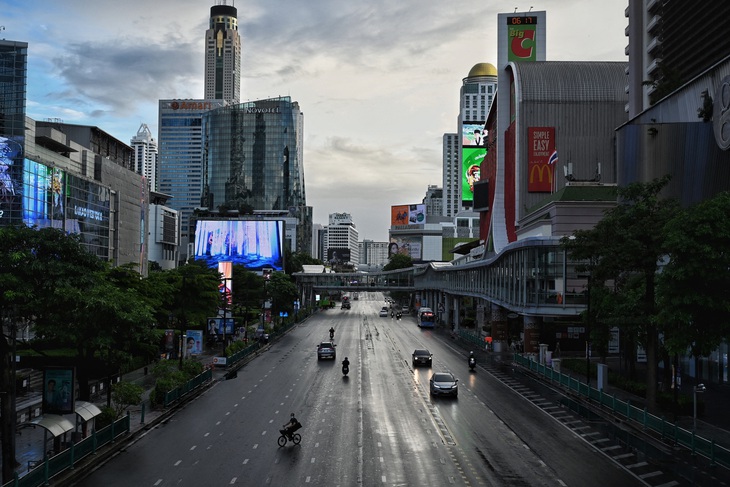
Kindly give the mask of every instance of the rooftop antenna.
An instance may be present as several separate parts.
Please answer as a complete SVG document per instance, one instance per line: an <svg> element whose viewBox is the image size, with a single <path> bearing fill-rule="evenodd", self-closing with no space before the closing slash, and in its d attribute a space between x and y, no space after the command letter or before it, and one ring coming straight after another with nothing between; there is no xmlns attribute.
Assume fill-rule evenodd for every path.
<svg viewBox="0 0 730 487"><path fill-rule="evenodd" d="M531 12L534 7L532 5L528 11L528 13Z"/></svg>
<svg viewBox="0 0 730 487"><path fill-rule="evenodd" d="M518 9L518 7L515 7L514 13L516 13Z"/></svg>

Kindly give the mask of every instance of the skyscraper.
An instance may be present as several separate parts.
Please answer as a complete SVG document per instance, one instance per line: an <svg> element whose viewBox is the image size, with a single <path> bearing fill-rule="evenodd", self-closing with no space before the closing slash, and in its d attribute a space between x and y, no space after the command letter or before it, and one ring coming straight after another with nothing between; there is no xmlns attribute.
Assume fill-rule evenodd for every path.
<svg viewBox="0 0 730 487"><path fill-rule="evenodd" d="M229 104L237 104L240 99L241 55L241 42L238 30L237 9L233 6L226 5L224 0L223 4L211 6L209 27L206 33L205 64L205 86L204 99L226 100Z"/></svg>
<svg viewBox="0 0 730 487"><path fill-rule="evenodd" d="M153 191L157 190L157 173L158 151L157 141L153 137L148 125L143 123L138 130L136 136L132 138L130 144L133 149L133 170L144 177L147 180L148 188Z"/></svg>
<svg viewBox="0 0 730 487"><path fill-rule="evenodd" d="M194 233L194 228L190 228L190 216L195 208L201 206L201 197L203 185L203 166L202 119L205 112L226 105L224 100L159 100L159 152L158 191L172 197L168 204L172 208L179 211L180 221L180 259L185 260L187 256L187 246Z"/></svg>

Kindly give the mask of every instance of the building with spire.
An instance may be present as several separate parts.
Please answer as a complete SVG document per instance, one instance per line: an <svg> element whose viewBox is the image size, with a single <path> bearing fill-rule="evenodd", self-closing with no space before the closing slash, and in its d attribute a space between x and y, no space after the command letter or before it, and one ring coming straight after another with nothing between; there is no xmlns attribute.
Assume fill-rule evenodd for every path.
<svg viewBox="0 0 730 487"><path fill-rule="evenodd" d="M204 99L224 100L230 104L236 104L240 101L241 67L241 42L238 28L237 9L223 0L221 4L211 6L209 26L205 35L205 84Z"/></svg>
<svg viewBox="0 0 730 487"><path fill-rule="evenodd" d="M142 123L136 135L131 139L130 144L133 148L132 161L134 171L141 175L146 179L149 189L153 191L157 189L157 176L158 148L156 140L152 136L152 134L147 124Z"/></svg>

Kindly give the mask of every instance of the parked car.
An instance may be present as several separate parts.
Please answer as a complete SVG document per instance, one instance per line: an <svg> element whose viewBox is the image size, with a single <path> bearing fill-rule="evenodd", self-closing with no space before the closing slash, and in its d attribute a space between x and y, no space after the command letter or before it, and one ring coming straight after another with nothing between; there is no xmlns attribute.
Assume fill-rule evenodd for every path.
<svg viewBox="0 0 730 487"><path fill-rule="evenodd" d="M430 393L432 396L439 395L448 395L456 397L458 396L458 380L450 372L439 372L432 375L430 379Z"/></svg>
<svg viewBox="0 0 730 487"><path fill-rule="evenodd" d="M318 360L327 359L327 358L336 359L336 355L335 344L331 342L322 342L318 345L317 350Z"/></svg>
<svg viewBox="0 0 730 487"><path fill-rule="evenodd" d="M429 350L425 349L416 349L412 355L413 366L415 367L419 365L425 365L432 366L432 355Z"/></svg>

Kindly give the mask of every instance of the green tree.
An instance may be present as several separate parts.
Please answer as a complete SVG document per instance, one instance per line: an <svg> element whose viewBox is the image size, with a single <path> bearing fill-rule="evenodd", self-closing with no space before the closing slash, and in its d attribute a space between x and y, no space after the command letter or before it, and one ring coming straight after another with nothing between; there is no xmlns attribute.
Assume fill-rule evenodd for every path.
<svg viewBox="0 0 730 487"><path fill-rule="evenodd" d="M234 265L233 267L232 294L233 292L232 304L236 315L242 318L244 326L251 321L257 320L260 314L262 307L264 295L264 279L256 273L248 270L243 265Z"/></svg>
<svg viewBox="0 0 730 487"><path fill-rule="evenodd" d="M12 310L12 316L3 316L3 330L0 342L0 355L2 359L2 370L0 374L0 390L11 392L2 398L2 418L0 429L2 445L2 466L3 480L8 481L12 478L15 465L15 412L13 408L15 401L12 372L12 341L5 333L20 322L33 326L38 324L68 326L75 319L74 312L78 305L77 295L93 289L97 282L97 276L104 266L103 262L85 251L76 236L70 236L59 230L49 228L37 230L22 226L17 228L7 227L0 228L0 310Z"/></svg>
<svg viewBox="0 0 730 487"><path fill-rule="evenodd" d="M389 262L383 267L383 271L395 270L413 267L413 261L411 257L407 255L399 254L393 254L390 258Z"/></svg>
<svg viewBox="0 0 730 487"><path fill-rule="evenodd" d="M677 201L660 198L660 192L669 184L670 177L666 176L648 183L634 183L618 190L619 201L592 230L575 231L572 238L562 240L572 257L589 262L589 312L586 317L588 326L592 326L594 312L615 313L590 299L593 286L610 286L615 290L612 300L604 300L602 304L612 302L620 307L637 326L638 341L644 346L647 356L647 390L646 399L650 409L656 409L657 378L659 351L656 300L656 284L658 263L666 253L663 236L665 226L677 212L678 206Z"/></svg>
<svg viewBox="0 0 730 487"><path fill-rule="evenodd" d="M266 293L272 302L272 316L278 317L280 312L286 312L291 315L294 309L294 302L298 297L298 290L295 283L292 280L290 276L282 272L273 272L270 279L266 285Z"/></svg>
<svg viewBox="0 0 730 487"><path fill-rule="evenodd" d="M122 415L130 406L140 404L142 400L142 395L144 392L144 388L137 384L122 381L113 385L112 390L112 400L115 417L115 420L120 418Z"/></svg>
<svg viewBox="0 0 730 487"><path fill-rule="evenodd" d="M730 271L730 193L725 192L678 213L666 227L666 245L668 262L659 276L658 287L659 314L657 322L661 324L665 333L665 344L670 354L683 354L688 348L695 360L708 355L719 346L730 330Z"/></svg>
<svg viewBox="0 0 730 487"><path fill-rule="evenodd" d="M324 265L323 262L318 259L314 258L307 254L301 252L291 253L287 249L287 253L285 257L285 272L290 275L299 272L303 272L303 265Z"/></svg>

